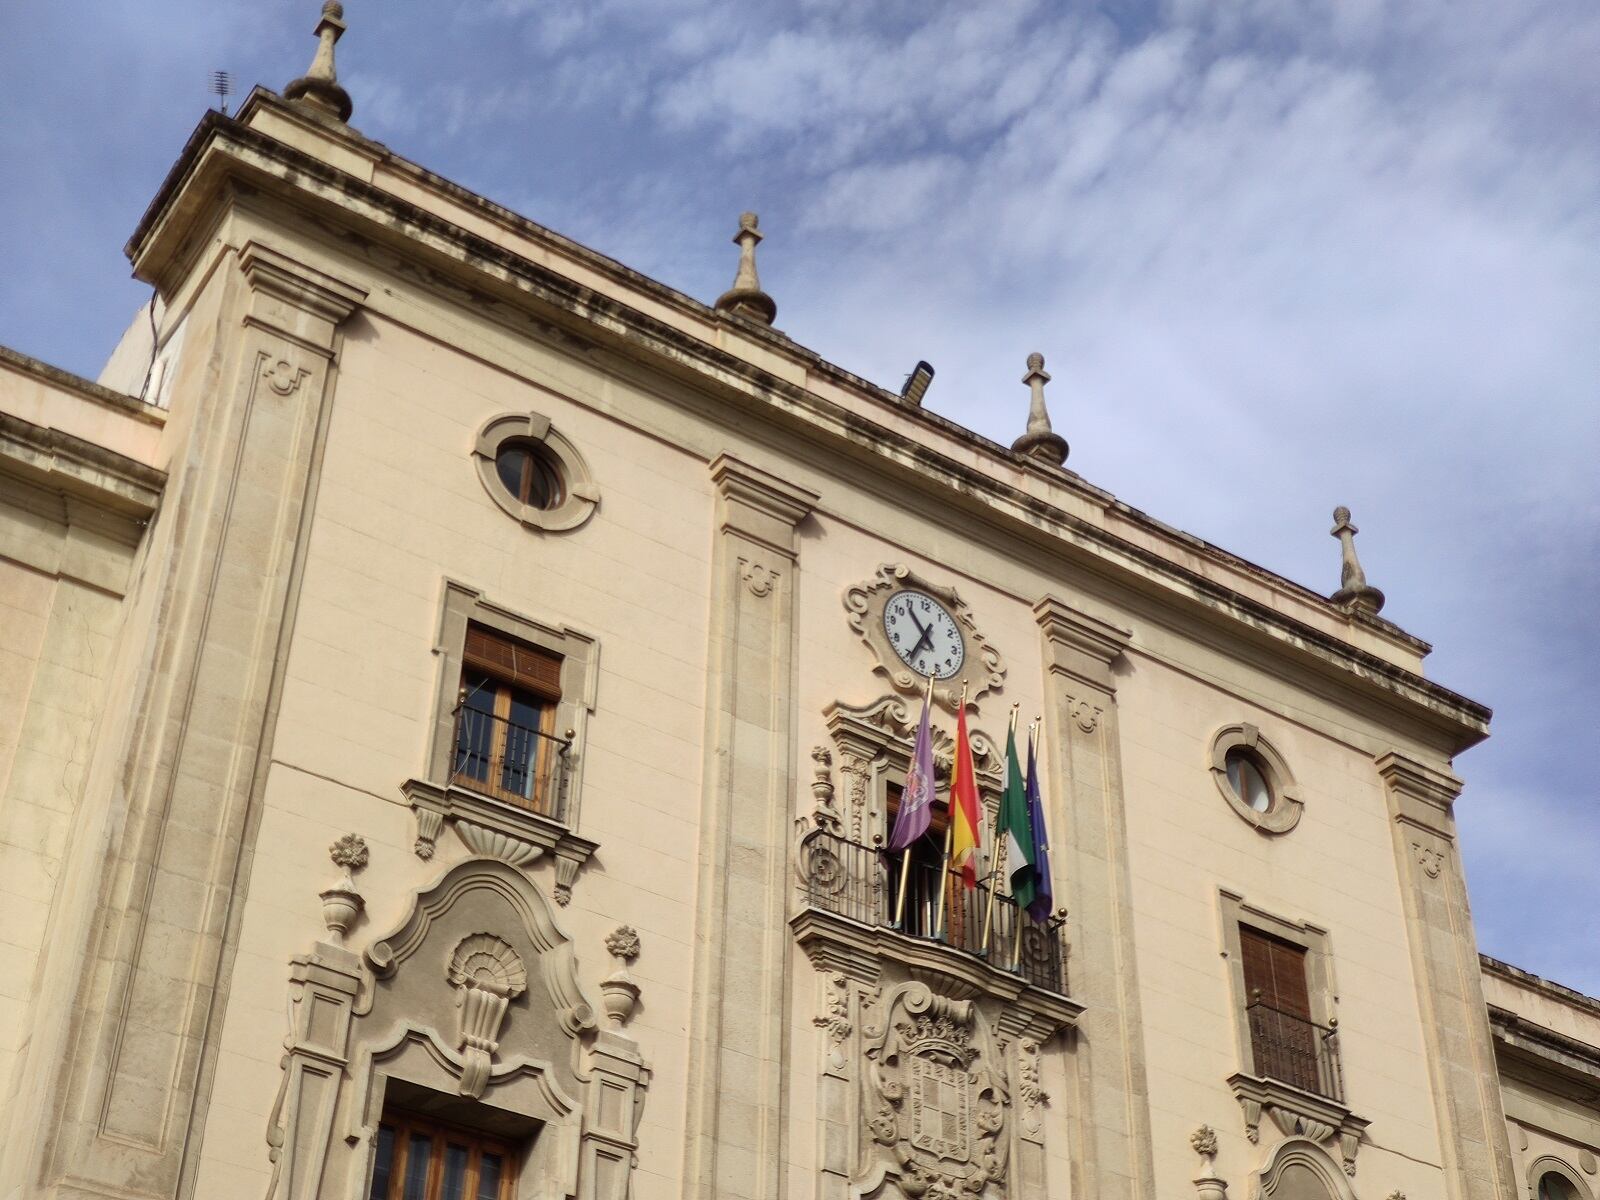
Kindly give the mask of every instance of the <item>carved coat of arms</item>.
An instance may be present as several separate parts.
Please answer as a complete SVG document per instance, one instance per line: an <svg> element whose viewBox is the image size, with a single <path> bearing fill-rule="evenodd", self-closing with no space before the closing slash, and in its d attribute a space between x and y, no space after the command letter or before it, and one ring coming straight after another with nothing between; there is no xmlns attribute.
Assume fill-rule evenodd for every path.
<svg viewBox="0 0 1600 1200"><path fill-rule="evenodd" d="M878 1168L897 1176L901 1193L924 1200L977 1200L991 1182L1003 1183L1006 1169L1006 1140L1003 1135L1009 1096L1001 1064L986 1024L971 1001L954 1001L934 994L925 984L914 982L898 986L883 997L865 1034L864 1111L870 1136L862 1174Z"/></svg>

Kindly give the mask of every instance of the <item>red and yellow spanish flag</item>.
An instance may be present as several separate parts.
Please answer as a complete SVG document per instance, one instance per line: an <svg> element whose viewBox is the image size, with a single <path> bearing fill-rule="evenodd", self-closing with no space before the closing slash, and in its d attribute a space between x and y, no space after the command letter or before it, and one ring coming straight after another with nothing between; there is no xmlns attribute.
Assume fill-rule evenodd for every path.
<svg viewBox="0 0 1600 1200"><path fill-rule="evenodd" d="M960 872L964 885L969 888L976 887L980 829L980 805L964 704L958 715L957 745L951 795L952 806L951 868Z"/></svg>

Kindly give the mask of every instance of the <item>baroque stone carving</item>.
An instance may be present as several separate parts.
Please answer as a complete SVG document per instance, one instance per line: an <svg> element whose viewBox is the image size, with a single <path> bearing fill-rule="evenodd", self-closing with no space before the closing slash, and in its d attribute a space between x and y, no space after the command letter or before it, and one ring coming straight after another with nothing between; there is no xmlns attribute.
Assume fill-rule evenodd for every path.
<svg viewBox="0 0 1600 1200"><path fill-rule="evenodd" d="M907 754L921 713L915 702L890 694L860 708L836 702L826 713L831 728L845 719L853 719L898 742L905 742ZM981 776L990 776L997 782L1003 757L992 737L980 729L971 729L969 735L976 772ZM940 776L947 779L953 767L955 744L954 736L939 726L933 726L931 730L936 772ZM849 771L847 755L847 764L841 769Z"/></svg>
<svg viewBox="0 0 1600 1200"><path fill-rule="evenodd" d="M1419 865L1430 879L1437 879L1442 872L1444 863L1444 854L1441 850L1428 846L1421 842L1413 842Z"/></svg>
<svg viewBox="0 0 1600 1200"><path fill-rule="evenodd" d="M431 809L415 808L414 812L416 823L416 836L413 849L418 858L427 861L433 857L438 836L442 831L444 819L442 814Z"/></svg>
<svg viewBox="0 0 1600 1200"><path fill-rule="evenodd" d="M494 1053L498 1046L498 1034L510 1001L526 990L527 974L521 958L507 942L489 933L475 933L464 938L455 948L446 974L451 985L458 990L459 1021L458 1046L464 1059L458 1086L459 1093L476 1099L481 1097L488 1081Z"/></svg>
<svg viewBox="0 0 1600 1200"><path fill-rule="evenodd" d="M964 666L958 677L936 682L933 689L934 699L952 712L960 702L963 679L968 683L967 701L974 706L982 696L1001 687L1007 671L999 651L980 632L971 611L954 588L933 583L902 565L882 564L874 578L847 589L843 598L850 626L874 653L876 672L886 675L897 692L911 697L920 693L927 682L913 674L892 650L883 621L884 609L891 594L906 588L924 592L943 603L957 620L965 647Z"/></svg>
<svg viewBox="0 0 1600 1200"><path fill-rule="evenodd" d="M618 968L600 984L603 1006L611 1023L620 1030L626 1024L635 1009L641 989L631 975L627 964L641 952L641 942L637 931L628 925L621 925L604 939L607 951L618 963Z"/></svg>
<svg viewBox="0 0 1600 1200"><path fill-rule="evenodd" d="M1004 1134L1010 1098L1003 1065L987 1024L971 1000L954 1000L938 995L921 982L909 982L886 992L864 1028L863 1114L867 1130L865 1175L895 1174L902 1194L932 1200L959 1200L980 1195L990 1182L1004 1183L1008 1164L1008 1140Z"/></svg>
<svg viewBox="0 0 1600 1200"><path fill-rule="evenodd" d="M837 836L843 836L843 822L835 805L835 790L831 777L832 753L825 747L820 745L813 748L812 759L816 763L811 789L815 804L812 816L813 825Z"/></svg>
<svg viewBox="0 0 1600 1200"><path fill-rule="evenodd" d="M1263 1117L1268 1118L1285 1138L1303 1140L1312 1144L1337 1143L1344 1174L1354 1176L1356 1172L1356 1158L1362 1136L1369 1123L1340 1102L1285 1086L1271 1079L1235 1074L1227 1080L1241 1106L1247 1135L1252 1144L1259 1141Z"/></svg>
<svg viewBox="0 0 1600 1200"><path fill-rule="evenodd" d="M840 972L823 976L825 989L825 1011L812 1019L814 1025L825 1030L827 1034L827 1069L836 1072L843 1071L847 1065L848 1040L853 1032L853 1025L850 1019L850 990L848 978Z"/></svg>
<svg viewBox="0 0 1600 1200"><path fill-rule="evenodd" d="M306 372L284 359L268 361L263 370L263 379L275 394L285 398L293 394L298 388Z"/></svg>
<svg viewBox="0 0 1600 1200"><path fill-rule="evenodd" d="M363 869L370 859L367 844L357 834L345 834L329 847L329 855L332 862L343 870L341 876L334 886L319 894L323 907L323 920L335 944L342 945L345 936L364 907L364 899L356 889L352 873Z"/></svg>
<svg viewBox="0 0 1600 1200"><path fill-rule="evenodd" d="M752 594L758 598L764 598L770 595L778 577L778 572L769 568L762 564L741 557L738 561L741 580Z"/></svg>
<svg viewBox="0 0 1600 1200"><path fill-rule="evenodd" d="M1034 1039L1023 1037L1017 1043L1018 1074L1017 1095L1021 1108L1021 1122L1026 1133L1038 1134L1042 1127L1042 1105L1050 1100L1048 1093L1042 1088L1040 1070L1040 1046Z"/></svg>

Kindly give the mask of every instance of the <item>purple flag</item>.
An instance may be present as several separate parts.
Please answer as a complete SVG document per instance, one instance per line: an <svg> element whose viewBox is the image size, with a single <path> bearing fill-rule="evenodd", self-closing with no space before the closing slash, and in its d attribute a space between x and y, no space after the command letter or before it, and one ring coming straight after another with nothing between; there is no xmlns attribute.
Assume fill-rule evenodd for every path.
<svg viewBox="0 0 1600 1200"><path fill-rule="evenodd" d="M934 768L931 736L929 703L926 697L914 743L911 759L894 824L887 848L892 852L904 851L913 845L929 829L934 791Z"/></svg>
<svg viewBox="0 0 1600 1200"><path fill-rule="evenodd" d="M1035 894L1026 911L1037 921L1043 922L1049 917L1053 906L1053 900L1048 841L1037 771L1034 743L1030 734L1028 753L1027 779L1025 787L1034 846L1033 863L1035 878Z"/></svg>

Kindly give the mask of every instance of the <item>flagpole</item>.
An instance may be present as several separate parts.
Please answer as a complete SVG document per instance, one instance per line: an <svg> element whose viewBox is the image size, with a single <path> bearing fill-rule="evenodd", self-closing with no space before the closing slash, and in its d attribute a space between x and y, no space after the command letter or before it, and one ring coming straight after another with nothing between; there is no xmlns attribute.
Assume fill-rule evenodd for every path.
<svg viewBox="0 0 1600 1200"><path fill-rule="evenodd" d="M953 828L955 818L954 779L952 779L951 801L947 806L947 824L940 875L939 904L936 929L934 936L937 940L945 935L946 899L949 871L949 860L952 847ZM967 695L967 681L963 680L959 712L964 712ZM955 751L959 757L959 745Z"/></svg>
<svg viewBox="0 0 1600 1200"><path fill-rule="evenodd" d="M980 954L987 955L991 938L995 900L999 878L1007 856L1006 842L999 837L999 825L1000 815L997 810L995 835L994 839L996 844L995 862L989 878L989 895L987 900L984 927L980 948ZM1014 736L1020 704L1013 704L1010 716L1008 743L1014 750Z"/></svg>
<svg viewBox="0 0 1600 1200"><path fill-rule="evenodd" d="M1020 949L1022 934L1024 911L1018 907L1015 922L1015 931L1012 960L1012 969L1016 970L1020 963ZM1038 744L1034 742L1036 728L1042 743L1042 716L1030 723L1029 736L1030 753L1036 758L1041 757Z"/></svg>
<svg viewBox="0 0 1600 1200"><path fill-rule="evenodd" d="M902 927L904 908L907 895L911 849L909 845L903 848L900 885L898 891L894 925L897 929ZM925 706L931 704L934 676L931 672L927 680L927 688L925 696ZM926 784L931 790L934 786L934 781L930 778ZM930 795L928 803L931 810L933 796ZM917 752L913 743L913 757Z"/></svg>

